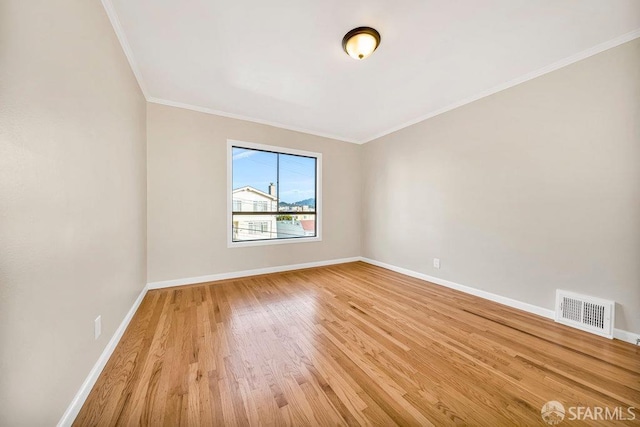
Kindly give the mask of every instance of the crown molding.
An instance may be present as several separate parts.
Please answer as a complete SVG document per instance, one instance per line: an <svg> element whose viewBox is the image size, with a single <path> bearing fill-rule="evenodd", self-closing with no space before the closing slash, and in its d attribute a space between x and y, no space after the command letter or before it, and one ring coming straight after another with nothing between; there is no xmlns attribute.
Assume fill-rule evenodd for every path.
<svg viewBox="0 0 640 427"><path fill-rule="evenodd" d="M630 32L558 61L532 72L523 75L519 77L459 101L437 110L428 113L374 135L359 142L361 144L367 143L415 124L465 105L507 89L577 62L640 37L640 28Z"/></svg>
<svg viewBox="0 0 640 427"><path fill-rule="evenodd" d="M146 100L148 98L148 93L147 88L130 46L126 36L111 0L100 0L105 10L110 21L134 75L137 81L141 91Z"/></svg>
<svg viewBox="0 0 640 427"><path fill-rule="evenodd" d="M355 139L323 132L316 131L257 118L169 100L149 96L146 85L111 0L101 0L101 1L143 94L148 102L168 106L179 108L276 127L283 129L355 144L364 144L426 120L523 83L587 58L640 37L640 28L627 33L555 62L544 67L511 80L439 109L432 111L413 119L363 139Z"/></svg>
<svg viewBox="0 0 640 427"><path fill-rule="evenodd" d="M256 123L275 127L283 129L336 140L351 143L361 144L361 142L356 140L336 135L310 130L294 126L287 125L267 120L231 113L174 101L152 97L148 97L147 101L151 103L180 108L199 112L214 115Z"/></svg>

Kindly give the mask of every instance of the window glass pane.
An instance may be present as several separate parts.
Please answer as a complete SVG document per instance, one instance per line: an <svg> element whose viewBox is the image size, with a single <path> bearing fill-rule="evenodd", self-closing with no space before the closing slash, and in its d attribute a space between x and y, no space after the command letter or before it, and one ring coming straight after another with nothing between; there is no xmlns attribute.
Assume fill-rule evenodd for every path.
<svg viewBox="0 0 640 427"><path fill-rule="evenodd" d="M262 240L277 239L277 228L276 215L235 214L234 213L232 227L233 239L235 241Z"/></svg>
<svg viewBox="0 0 640 427"><path fill-rule="evenodd" d="M269 152L233 147L232 158L233 212L277 211L277 195L276 191L278 154Z"/></svg>
<svg viewBox="0 0 640 427"><path fill-rule="evenodd" d="M302 213L298 214L263 215L245 214L234 214L232 227L233 233L233 241L244 241L259 240L282 239L312 237L316 236L316 215L311 213Z"/></svg>
<svg viewBox="0 0 640 427"><path fill-rule="evenodd" d="M316 220L315 222L316 215L311 213L299 214L291 214L287 213L278 215L277 220L277 230L278 238L288 238L311 237L316 236Z"/></svg>
<svg viewBox="0 0 640 427"><path fill-rule="evenodd" d="M316 213L316 158L237 147L232 147L232 240L236 242L281 239L291 239L317 236Z"/></svg>
<svg viewBox="0 0 640 427"><path fill-rule="evenodd" d="M316 159L312 158L285 154L280 154L279 159L280 211L295 212L301 211L310 212L315 212L316 196Z"/></svg>

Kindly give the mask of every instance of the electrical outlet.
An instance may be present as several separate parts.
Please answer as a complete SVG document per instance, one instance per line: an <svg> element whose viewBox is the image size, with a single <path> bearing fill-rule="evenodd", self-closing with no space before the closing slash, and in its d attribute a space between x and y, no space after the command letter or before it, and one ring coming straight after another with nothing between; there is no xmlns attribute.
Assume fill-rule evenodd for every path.
<svg viewBox="0 0 640 427"><path fill-rule="evenodd" d="M434 258L433 260L433 264L434 268L439 269L440 269L440 259L438 258Z"/></svg>
<svg viewBox="0 0 640 427"><path fill-rule="evenodd" d="M94 321L94 339L98 339L100 337L101 333L101 315L99 315Z"/></svg>

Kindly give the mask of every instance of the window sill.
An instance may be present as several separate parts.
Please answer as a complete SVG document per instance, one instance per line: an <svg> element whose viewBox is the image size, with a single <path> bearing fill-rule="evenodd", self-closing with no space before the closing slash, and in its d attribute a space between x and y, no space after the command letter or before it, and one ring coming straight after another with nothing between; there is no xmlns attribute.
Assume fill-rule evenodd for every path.
<svg viewBox="0 0 640 427"><path fill-rule="evenodd" d="M308 243L314 242L318 242L322 241L322 238L318 236L314 237L303 237L283 239L264 240L246 241L228 242L227 248L240 248L244 247L265 246L285 244Z"/></svg>

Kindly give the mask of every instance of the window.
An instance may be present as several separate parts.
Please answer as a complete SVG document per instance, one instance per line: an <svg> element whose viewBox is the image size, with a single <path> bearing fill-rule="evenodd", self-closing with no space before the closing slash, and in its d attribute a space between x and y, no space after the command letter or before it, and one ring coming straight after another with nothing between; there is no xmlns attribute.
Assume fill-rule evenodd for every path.
<svg viewBox="0 0 640 427"><path fill-rule="evenodd" d="M255 201L254 199L253 204L253 211L254 211L266 212L270 210L268 209L269 203L268 201Z"/></svg>
<svg viewBox="0 0 640 427"><path fill-rule="evenodd" d="M252 235L269 233L270 232L269 227L269 222L267 221L251 221L249 222L248 223L248 230L249 234L254 234ZM237 228L240 225L236 225Z"/></svg>
<svg viewBox="0 0 640 427"><path fill-rule="evenodd" d="M320 199L321 154L235 141L228 141L228 166L229 210L228 214L229 240L229 247L281 243L319 241L321 236Z"/></svg>

